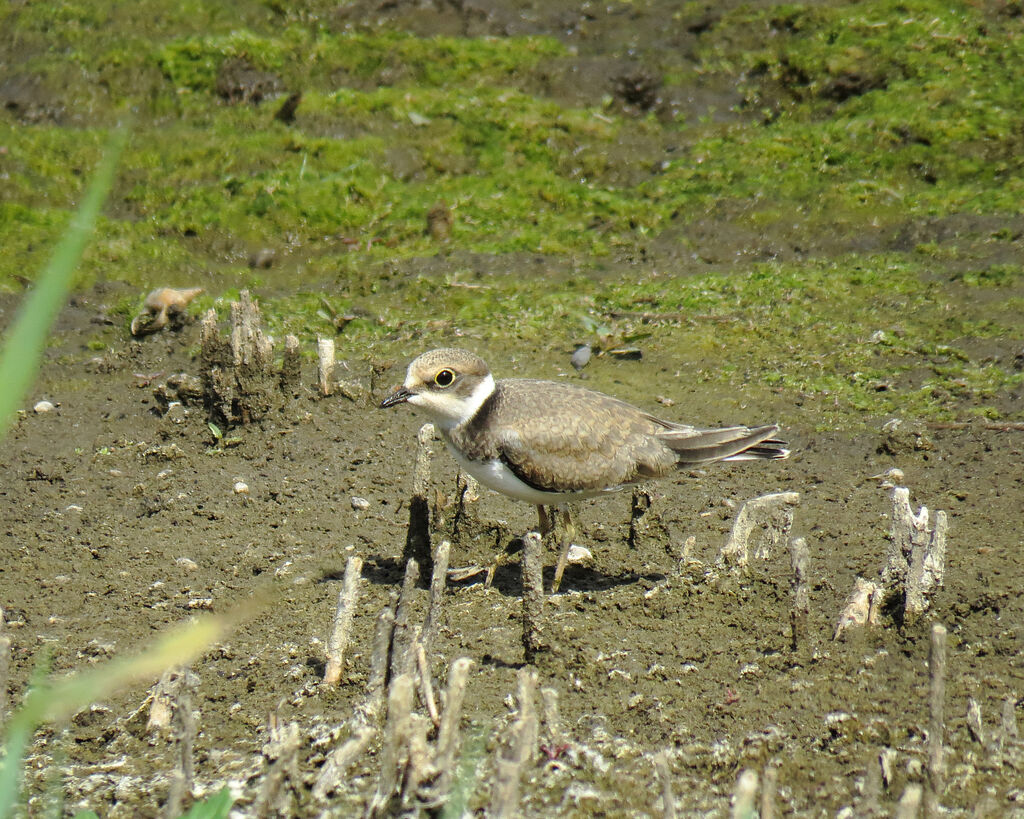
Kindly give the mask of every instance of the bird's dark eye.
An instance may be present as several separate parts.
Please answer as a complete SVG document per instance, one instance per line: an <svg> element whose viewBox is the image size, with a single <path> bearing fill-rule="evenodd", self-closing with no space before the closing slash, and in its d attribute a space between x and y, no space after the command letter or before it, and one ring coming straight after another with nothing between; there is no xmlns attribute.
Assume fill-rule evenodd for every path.
<svg viewBox="0 0 1024 819"><path fill-rule="evenodd" d="M436 385L443 388L451 385L455 379L455 375L453 371L449 369L441 369L435 376L434 381Z"/></svg>

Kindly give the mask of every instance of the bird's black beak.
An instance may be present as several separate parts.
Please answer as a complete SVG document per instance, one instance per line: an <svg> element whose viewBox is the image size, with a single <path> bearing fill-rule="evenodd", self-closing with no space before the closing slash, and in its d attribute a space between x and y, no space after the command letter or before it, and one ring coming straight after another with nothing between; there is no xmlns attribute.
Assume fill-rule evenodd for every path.
<svg viewBox="0 0 1024 819"><path fill-rule="evenodd" d="M407 401L415 394L404 387L400 387L381 402L379 406L380 409L388 408Z"/></svg>

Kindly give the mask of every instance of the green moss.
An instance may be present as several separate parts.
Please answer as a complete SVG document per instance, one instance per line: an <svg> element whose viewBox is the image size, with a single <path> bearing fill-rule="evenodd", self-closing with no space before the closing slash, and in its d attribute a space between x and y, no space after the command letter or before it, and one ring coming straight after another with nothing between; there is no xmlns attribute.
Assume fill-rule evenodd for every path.
<svg viewBox="0 0 1024 819"><path fill-rule="evenodd" d="M275 327L307 334L333 332L318 294L325 283L339 292L336 308L367 310L338 339L354 353L398 350L454 329L486 338L496 326L513 327L525 344L563 344L582 336L630 340L693 364L697 380L794 396L816 404L826 419L899 412L939 416L968 411L993 414L1000 393L1020 388L1020 373L953 353L960 337L1019 338L1021 268L1015 259L1024 186L1024 19L970 4L930 1L733 7L703 34L696 67L660 56L668 82L691 82L695 75L740 88L743 104L722 117L626 117L609 106L572 109L542 95L550 63L573 59L554 38L426 38L373 28L330 30L326 4L111 2L12 5L2 13L0 30L66 112L26 124L7 114L1 121L0 287L13 290L24 271L37 269L65 224L99 155L107 127L125 104L139 112L105 221L77 276L79 287L107 278L130 282L142 293L156 284L216 282L214 298L248 285L295 294L268 302ZM680 280L671 253L700 249L690 226L710 218L728 232L775 236L799 263L744 264ZM274 120L278 101L230 106L218 95L217 76L227 60L242 61L304 95L293 124ZM906 227L947 221L961 227L911 235L904 253L846 255L867 234L884 248ZM578 276L481 275L488 258L502 271L538 254ZM426 234L426 213L442 199L454 214L451 237L443 246ZM445 276L418 276L418 259L440 253L485 261L447 266ZM610 318L639 309L694 316L694 324ZM248 254L261 246L280 251L269 271L248 269ZM963 294L1001 288L997 305L964 304ZM704 12L693 2L679 9L679 21Z"/></svg>

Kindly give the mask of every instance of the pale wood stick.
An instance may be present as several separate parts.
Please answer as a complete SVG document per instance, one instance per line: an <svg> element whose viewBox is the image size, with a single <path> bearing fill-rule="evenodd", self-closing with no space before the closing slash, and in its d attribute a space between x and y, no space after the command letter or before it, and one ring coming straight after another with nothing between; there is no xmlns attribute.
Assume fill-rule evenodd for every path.
<svg viewBox="0 0 1024 819"><path fill-rule="evenodd" d="M550 745L554 748L564 745L566 741L560 715L558 690L546 686L540 690L543 706L544 722L547 732Z"/></svg>
<svg viewBox="0 0 1024 819"><path fill-rule="evenodd" d="M359 596L359 584L363 562L359 556L348 557L344 576L343 587L339 593L333 626L327 649L327 660L323 682L327 686L337 686L342 676L345 652L349 641L352 623Z"/></svg>
<svg viewBox="0 0 1024 819"><path fill-rule="evenodd" d="M276 714L271 719L271 733L266 752L270 758L269 766L253 809L253 815L258 819L286 814L281 805L285 784L290 781L294 788L298 783L298 752L300 744L299 722L293 721L282 726L278 724Z"/></svg>
<svg viewBox="0 0 1024 819"><path fill-rule="evenodd" d="M519 668L517 675L517 691L516 696L519 713L517 719L525 724L524 730L520 738L520 750L523 764L532 763L537 753L538 721L535 699L538 674L536 668Z"/></svg>
<svg viewBox="0 0 1024 819"><path fill-rule="evenodd" d="M297 393L301 380L301 356L299 339L294 334L288 334L285 338L282 364L280 374L280 389L286 393Z"/></svg>

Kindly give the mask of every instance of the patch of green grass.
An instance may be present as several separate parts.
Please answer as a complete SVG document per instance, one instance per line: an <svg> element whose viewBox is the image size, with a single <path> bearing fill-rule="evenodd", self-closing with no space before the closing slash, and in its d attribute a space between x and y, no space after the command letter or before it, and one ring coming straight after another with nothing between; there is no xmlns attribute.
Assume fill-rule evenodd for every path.
<svg viewBox="0 0 1024 819"><path fill-rule="evenodd" d="M938 352L962 336L1009 336L1021 267L1005 262L1019 237L1014 221L1024 200L1024 18L964 3L913 0L896 7L878 0L835 5L732 6L702 37L697 67L666 66L677 80L691 71L736 82L745 98L737 113L721 118L628 117L611 105L572 109L542 95L548 63L573 58L554 38L423 38L362 23L350 30L324 24L326 4L171 4L145 0L127 12L111 2L60 4L58 35L73 72L42 47L47 21L31 4L3 17L43 77L68 81L67 100L85 99L78 125L0 123L6 185L0 193L0 288L31 268L82 194L82 171L95 163L112 101L129 101L143 112L98 240L75 275L79 287L106 277L138 285L218 283L203 304L248 285L290 293L266 302L275 332L332 333L318 299L326 285L338 310L365 309L340 338L354 350L402 350L410 340L456 330L485 337L508 326L526 343L604 328L614 337L709 361L697 377L737 387L763 371L761 387L830 403L833 415L904 411L940 415L986 406L1020 380L1002 364L979 365ZM686 280L664 275L655 239L670 227L677 248L696 248L687 226L708 218L757 236L781 232L788 247L810 246L821 257L787 264L751 264ZM294 124L276 122L277 101L231 106L218 96L217 76L228 59L278 76L281 89L304 92ZM846 256L862 235L892 236L905 226L945 220L957 228L914 239L905 253ZM499 271L538 254L580 274L547 278L544 264L512 275L483 275L488 253ZM646 324L608 315L637 306L698 316L696 323ZM426 213L442 199L455 217L450 239L442 246L426 234ZM482 262L449 265L441 278L416 274L418 259L448 253ZM1007 296L995 309L960 304L965 289L1004 288ZM246 257L259 246L279 251L274 269L250 270ZM642 259L653 249L634 277L622 259ZM629 280L603 281L602 266Z"/></svg>

